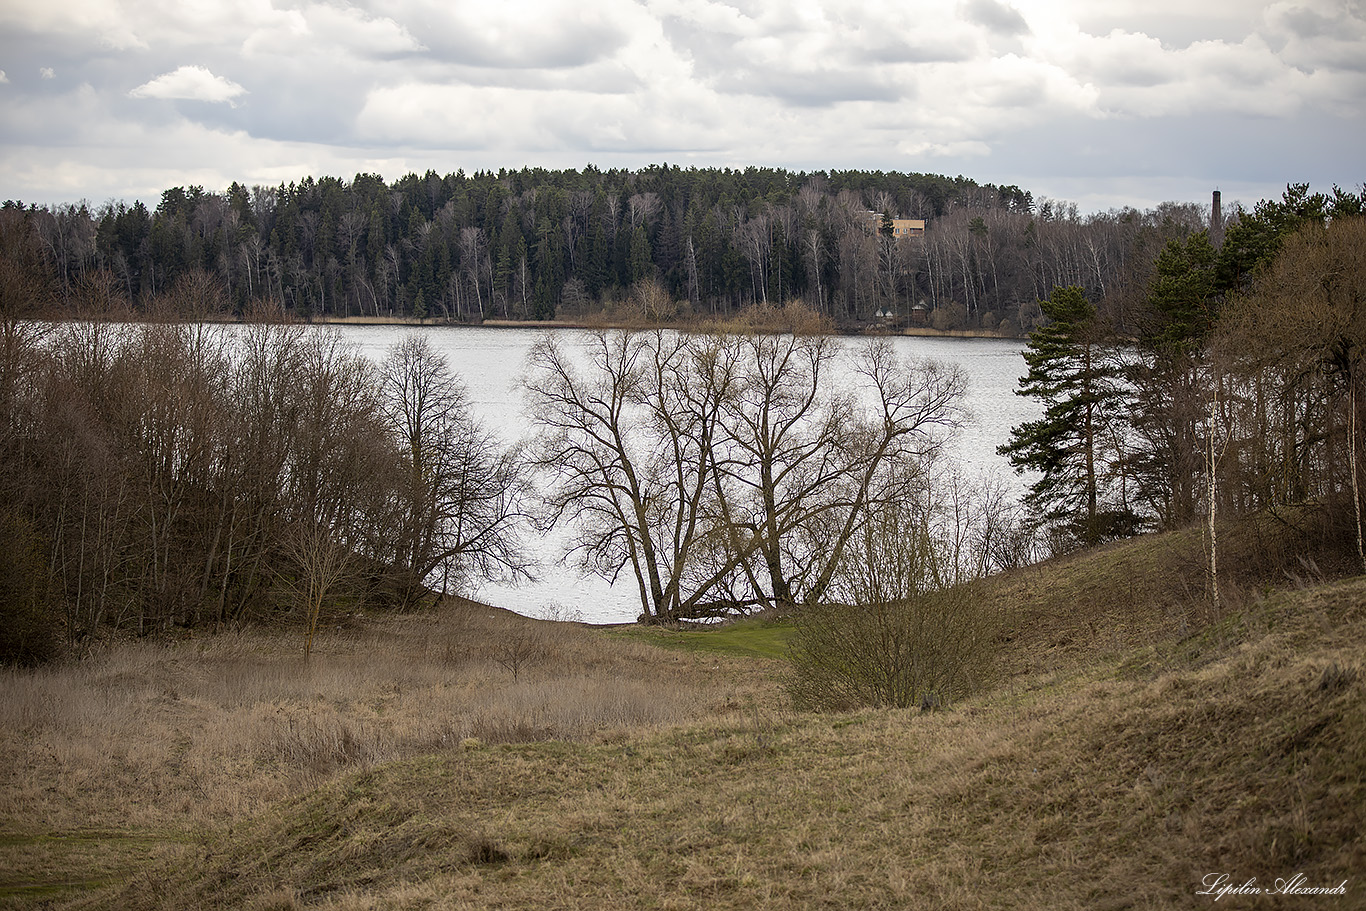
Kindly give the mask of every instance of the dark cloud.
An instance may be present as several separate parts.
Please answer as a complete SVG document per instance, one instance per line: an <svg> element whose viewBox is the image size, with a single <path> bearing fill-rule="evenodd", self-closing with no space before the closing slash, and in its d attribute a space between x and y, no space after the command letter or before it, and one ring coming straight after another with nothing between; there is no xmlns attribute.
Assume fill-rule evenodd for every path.
<svg viewBox="0 0 1366 911"><path fill-rule="evenodd" d="M1366 141L1366 127L1359 120L1352 124L1310 111L1284 119L1253 119L1217 112L1154 121L1096 120L1085 118L1054 119L1003 137L992 157L991 166L1027 176L1034 183L1068 181L1092 184L1098 193L1106 192L1106 181L1179 180L1207 186L1210 191L1224 184L1262 182L1273 187L1304 180L1327 189L1333 182L1354 181L1359 168L1354 150Z"/></svg>
<svg viewBox="0 0 1366 911"><path fill-rule="evenodd" d="M1105 75L1108 82L1114 85L1136 88L1149 88L1165 84L1172 81L1171 74L1158 68L1135 64L1129 65L1121 64L1109 67L1105 71Z"/></svg>
<svg viewBox="0 0 1366 911"><path fill-rule="evenodd" d="M616 24L604 20L596 21L565 20L554 22L526 22L521 28L498 35L480 33L454 21L435 23L413 30L414 36L423 43L430 58L444 62L480 67L517 69L540 68L560 69L584 66L609 57L629 40L629 36Z"/></svg>
<svg viewBox="0 0 1366 911"><path fill-rule="evenodd" d="M12 89L18 88L25 92L59 93L87 78L91 67L104 68L108 61L108 50L90 45L74 45L51 35L18 30L0 37L0 58ZM45 78L41 72L45 68L52 71L52 78Z"/></svg>
<svg viewBox="0 0 1366 911"><path fill-rule="evenodd" d="M771 97L796 107L827 107L838 103L859 101L892 102L906 100L908 93L904 88L880 77L875 71L787 71L770 69L737 74L715 85L717 90L727 94L747 94Z"/></svg>
<svg viewBox="0 0 1366 911"><path fill-rule="evenodd" d="M902 42L893 36L879 35L868 45L861 44L862 34L843 35L824 58L814 60L797 55L771 62L753 62L746 38L705 28L681 18L668 17L662 21L663 34L673 47L692 61L695 75L720 94L766 96L795 107L816 108L852 101L896 102L905 100L911 93L891 76L886 66L907 63L947 62L964 59L965 54L947 44L937 47Z"/></svg>
<svg viewBox="0 0 1366 911"><path fill-rule="evenodd" d="M1335 24L1333 20L1323 16L1313 10L1306 8L1300 8L1287 11L1279 19L1298 37L1302 39L1314 38L1333 34Z"/></svg>
<svg viewBox="0 0 1366 911"><path fill-rule="evenodd" d="M740 39L734 35L717 32L703 27L692 21L677 17L667 16L660 21L664 36L673 48L691 60L699 76L709 78L730 70L743 58L735 52Z"/></svg>
<svg viewBox="0 0 1366 911"><path fill-rule="evenodd" d="M1239 43L1255 31L1256 15L1233 17L1206 10L1200 3L1192 2L1179 14L1174 14L1168 9L1137 9L1119 22L1099 4L1079 11L1077 25L1085 32L1095 35L1106 35L1119 26L1128 33L1141 33L1156 39L1165 47L1171 49L1185 48L1199 41L1226 41L1232 43ZM1250 13L1256 4L1248 3Z"/></svg>
<svg viewBox="0 0 1366 911"><path fill-rule="evenodd" d="M972 53L970 49L954 42L916 37L915 41L905 40L892 36L870 41L868 45L851 56L868 63L889 64L952 63L971 59Z"/></svg>
<svg viewBox="0 0 1366 911"><path fill-rule="evenodd" d="M968 20L1000 36L1019 37L1030 33L1029 27L1020 13L1012 7L997 0L968 0L963 9Z"/></svg>

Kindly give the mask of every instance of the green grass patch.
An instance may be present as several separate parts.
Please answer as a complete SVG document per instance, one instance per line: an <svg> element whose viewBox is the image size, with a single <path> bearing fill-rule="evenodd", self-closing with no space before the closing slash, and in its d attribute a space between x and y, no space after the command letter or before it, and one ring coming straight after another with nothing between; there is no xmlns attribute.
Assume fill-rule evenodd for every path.
<svg viewBox="0 0 1366 911"><path fill-rule="evenodd" d="M167 852L178 852L193 840L185 833L92 830L76 830L32 833L0 833L0 907L20 907L31 901L51 900L123 883L133 873L145 867L150 858L166 857Z"/></svg>
<svg viewBox="0 0 1366 911"><path fill-rule="evenodd" d="M789 621L773 621L756 618L750 618L718 625L711 629L671 629L663 627L626 627L610 631L608 635L692 653L714 653L740 657L784 659L788 656L788 644L795 634L795 625Z"/></svg>

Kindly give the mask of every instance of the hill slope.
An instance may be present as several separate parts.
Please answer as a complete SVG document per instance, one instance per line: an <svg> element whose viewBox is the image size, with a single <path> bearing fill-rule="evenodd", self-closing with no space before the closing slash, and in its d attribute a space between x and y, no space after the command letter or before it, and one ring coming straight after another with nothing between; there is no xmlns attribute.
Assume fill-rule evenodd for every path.
<svg viewBox="0 0 1366 911"><path fill-rule="evenodd" d="M1346 896L1224 897L1234 907L1366 907L1366 845L1366 672L1366 578L1275 595L1193 636L1084 663L1072 658L1046 675L1018 675L992 693L945 713L875 712L820 716L755 709L751 715L579 742L481 744L346 775L232 830L209 833L191 857L89 904L136 908L224 907L453 908L806 908L818 907L1045 908L1191 907L1207 876L1266 888L1302 873L1304 886L1347 886Z"/></svg>

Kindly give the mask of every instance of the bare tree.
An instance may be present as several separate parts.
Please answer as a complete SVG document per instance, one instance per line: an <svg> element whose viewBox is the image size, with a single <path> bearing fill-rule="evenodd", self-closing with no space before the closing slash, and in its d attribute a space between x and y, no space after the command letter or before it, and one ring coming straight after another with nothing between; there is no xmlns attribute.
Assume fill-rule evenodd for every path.
<svg viewBox="0 0 1366 911"><path fill-rule="evenodd" d="M725 348L715 339L660 331L637 334L597 332L586 335L582 352L572 352L551 335L541 339L530 355L531 375L526 387L536 423L542 428L534 462L551 477L545 519L547 526L573 516L577 532L572 547L585 566L612 580L628 568L637 581L644 617L661 623L689 616L735 567L733 557L698 573L698 558L723 553L709 543L711 449L719 427L719 410L731 383Z"/></svg>
<svg viewBox="0 0 1366 911"><path fill-rule="evenodd" d="M964 383L960 372L931 363L903 363L885 341L867 344L856 353L840 378L850 393L833 393L839 346L828 336L775 336L751 334L734 337L740 373L721 416L725 434L715 462L718 499L730 536L742 545L737 549L758 599L772 605L817 603L826 597L852 538L878 504L907 495L905 466L917 464L938 450L942 432L955 426Z"/></svg>
<svg viewBox="0 0 1366 911"><path fill-rule="evenodd" d="M351 543L340 538L335 530L318 523L302 521L295 524L285 539L285 549L291 561L290 571L281 575L302 603L304 620L304 658L308 658L326 606L346 581L356 573L356 555Z"/></svg>
<svg viewBox="0 0 1366 911"><path fill-rule="evenodd" d="M394 345L381 367L383 407L401 455L405 478L400 488L402 518L397 543L397 565L407 575L410 592L427 585L446 593L467 583L471 577L526 577L528 561L520 546L520 530L526 518L523 464L517 451L500 452L496 442L471 416L466 390L425 336L411 335Z"/></svg>
<svg viewBox="0 0 1366 911"><path fill-rule="evenodd" d="M1259 394L1264 386L1274 393L1270 410L1281 412L1278 420L1254 421L1231 446L1242 448L1261 443L1252 436L1261 430L1278 441L1271 469L1295 481L1266 506L1282 505L1315 495L1350 499L1357 559L1366 570L1366 535L1359 476L1362 394L1366 379L1366 311L1360 303L1366 296L1366 216L1334 218L1327 226L1309 225L1290 237L1249 296L1233 299L1216 342L1249 387Z"/></svg>
<svg viewBox="0 0 1366 911"><path fill-rule="evenodd" d="M461 228L460 239L462 266L474 288L479 317L482 321L485 311L482 290L482 277L487 268L485 262L488 258L485 240L482 229L471 227Z"/></svg>
<svg viewBox="0 0 1366 911"><path fill-rule="evenodd" d="M892 467L935 450L938 431L952 424L962 380L958 374L932 365L903 365L885 344L867 346L848 367L844 379L860 386L863 398L833 393L828 373L839 344L828 336L739 334L696 335L662 332L632 334L603 332L590 335L581 358L548 337L534 350L528 391L541 433L536 463L551 476L546 522L575 516L578 531L573 547L587 566L612 579L629 566L638 583L645 617L665 621L764 605L818 602L828 592L849 542L876 502L901 495Z"/></svg>

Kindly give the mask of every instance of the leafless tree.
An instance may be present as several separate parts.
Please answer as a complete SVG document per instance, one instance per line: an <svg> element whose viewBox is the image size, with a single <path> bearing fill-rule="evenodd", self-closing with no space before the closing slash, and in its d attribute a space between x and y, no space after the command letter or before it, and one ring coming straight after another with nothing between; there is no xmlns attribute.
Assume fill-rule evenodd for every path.
<svg viewBox="0 0 1366 911"><path fill-rule="evenodd" d="M908 468L931 456L942 443L942 432L954 426L964 381L958 372L933 363L911 364L900 361L889 344L880 341L863 345L846 365L837 365L841 349L830 336L744 334L730 340L739 349L736 388L722 412L723 435L715 462L718 499L730 534L747 543L738 548L757 598L774 605L817 603L826 597L853 536L878 504L907 495ZM848 392L834 393L836 367L842 368L841 384Z"/></svg>
<svg viewBox="0 0 1366 911"><path fill-rule="evenodd" d="M462 265L474 289L479 318L483 319L485 312L482 290L482 277L487 268L485 261L488 259L485 240L482 229L471 227L461 229L460 238Z"/></svg>
<svg viewBox="0 0 1366 911"><path fill-rule="evenodd" d="M522 525L527 518L524 505L526 491L522 459L517 451L501 452L496 442L472 417L465 389L425 336L411 335L394 345L381 367L383 407L400 453L405 477L400 489L402 516L397 545L397 567L407 574L410 592L425 586L447 593L468 583L473 578L526 577L529 561L520 546Z"/></svg>
<svg viewBox="0 0 1366 911"><path fill-rule="evenodd" d="M551 478L545 519L548 525L573 517L577 528L572 547L586 566L613 580L628 567L638 585L644 616L662 622L687 617L730 572L732 561L690 581L699 554L717 552L707 547L711 449L718 427L718 411L730 385L722 345L671 332L632 333L594 332L585 337L582 352L569 350L553 336L545 336L532 351L527 389L535 419L542 430L535 461Z"/></svg>
<svg viewBox="0 0 1366 911"><path fill-rule="evenodd" d="M357 555L352 543L342 538L337 529L304 520L295 523L285 538L284 547L290 561L288 571L281 575L302 603L304 624L304 658L310 658L312 646L326 607L339 589L357 573Z"/></svg>
<svg viewBox="0 0 1366 911"><path fill-rule="evenodd" d="M845 381L860 387L860 396L834 393L830 371L839 344L828 335L601 333L590 334L581 353L547 337L534 350L528 390L541 434L536 463L550 475L547 522L576 519L575 550L587 566L612 579L629 566L637 581L645 616L664 621L753 606L816 602L827 594L850 541L875 503L904 493L894 481L893 466L931 453L938 444L936 431L951 425L963 379L934 365L903 365L885 344L866 345L846 368Z"/></svg>
<svg viewBox="0 0 1366 911"><path fill-rule="evenodd" d="M1251 406L1242 409L1252 420L1231 430L1238 438L1229 444L1242 450L1259 445L1253 434L1262 433L1274 442L1274 451L1261 459L1269 469L1293 480L1293 485L1265 506L1277 506L1315 496L1350 499L1358 560L1366 570L1366 550L1359 466L1362 443L1361 412L1366 381L1366 310L1360 303L1366 296L1366 217L1340 217L1325 226L1311 225L1289 238L1269 270L1258 281L1252 294L1234 301L1215 341L1221 355L1233 364Z"/></svg>

